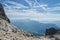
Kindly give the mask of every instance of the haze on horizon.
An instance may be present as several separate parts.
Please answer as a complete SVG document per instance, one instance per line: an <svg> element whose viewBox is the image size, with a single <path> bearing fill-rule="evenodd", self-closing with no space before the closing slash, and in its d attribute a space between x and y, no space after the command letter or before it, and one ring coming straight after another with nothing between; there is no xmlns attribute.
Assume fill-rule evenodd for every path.
<svg viewBox="0 0 60 40"><path fill-rule="evenodd" d="M0 4L1 2L4 8L6 13L6 14L10 19L11 20L16 20L27 19L41 21L60 21L60 0L16 0L18 1L14 0L0 0Z"/></svg>

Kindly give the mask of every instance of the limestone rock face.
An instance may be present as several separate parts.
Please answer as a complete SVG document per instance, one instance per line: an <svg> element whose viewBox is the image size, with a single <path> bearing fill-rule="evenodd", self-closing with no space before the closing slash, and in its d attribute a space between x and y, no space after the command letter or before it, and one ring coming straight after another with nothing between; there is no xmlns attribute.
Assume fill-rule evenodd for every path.
<svg viewBox="0 0 60 40"><path fill-rule="evenodd" d="M3 8L2 4L0 2L0 18L2 18L6 20L10 23L10 21L8 17L6 15Z"/></svg>

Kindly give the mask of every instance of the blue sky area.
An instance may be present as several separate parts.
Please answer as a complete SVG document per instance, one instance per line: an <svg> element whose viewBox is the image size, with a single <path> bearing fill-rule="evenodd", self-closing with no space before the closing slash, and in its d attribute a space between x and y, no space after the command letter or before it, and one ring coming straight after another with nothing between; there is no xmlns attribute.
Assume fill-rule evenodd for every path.
<svg viewBox="0 0 60 40"><path fill-rule="evenodd" d="M17 20L24 19L28 19L40 21L60 21L60 0L0 0L0 4L1 2L5 10L7 16L12 20Z"/></svg>

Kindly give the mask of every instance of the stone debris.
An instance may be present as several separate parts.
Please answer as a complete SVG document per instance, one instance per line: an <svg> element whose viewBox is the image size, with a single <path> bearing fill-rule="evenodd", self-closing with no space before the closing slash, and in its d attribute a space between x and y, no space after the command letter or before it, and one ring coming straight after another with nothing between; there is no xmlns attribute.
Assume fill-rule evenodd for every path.
<svg viewBox="0 0 60 40"><path fill-rule="evenodd" d="M55 38L48 38L48 35L47 37L43 36L39 37L30 36L29 34L27 37L27 34L24 34L26 33L18 29L14 26L7 22L6 20L0 19L0 40L55 40ZM59 36L54 35L56 38L57 40Z"/></svg>

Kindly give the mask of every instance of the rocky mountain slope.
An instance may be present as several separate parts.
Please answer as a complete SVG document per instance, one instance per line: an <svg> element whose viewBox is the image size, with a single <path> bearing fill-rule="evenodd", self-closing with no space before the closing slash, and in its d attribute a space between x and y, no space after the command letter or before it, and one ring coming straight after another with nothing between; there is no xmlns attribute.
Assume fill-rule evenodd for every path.
<svg viewBox="0 0 60 40"><path fill-rule="evenodd" d="M60 36L60 35L56 35L55 34L53 38L49 38L49 36L45 37L46 36L36 37L30 35L32 34L27 34L24 32L18 29L14 26L9 23L5 20L0 18L0 40L52 40L59 39L60 40L59 36Z"/></svg>
<svg viewBox="0 0 60 40"><path fill-rule="evenodd" d="M29 33L23 32L22 30L18 29L14 26L11 24L10 25L10 20L8 18L5 14L5 13L1 4L0 5L0 40L60 40L60 34L58 34L51 36L44 36L38 37L34 36Z"/></svg>

